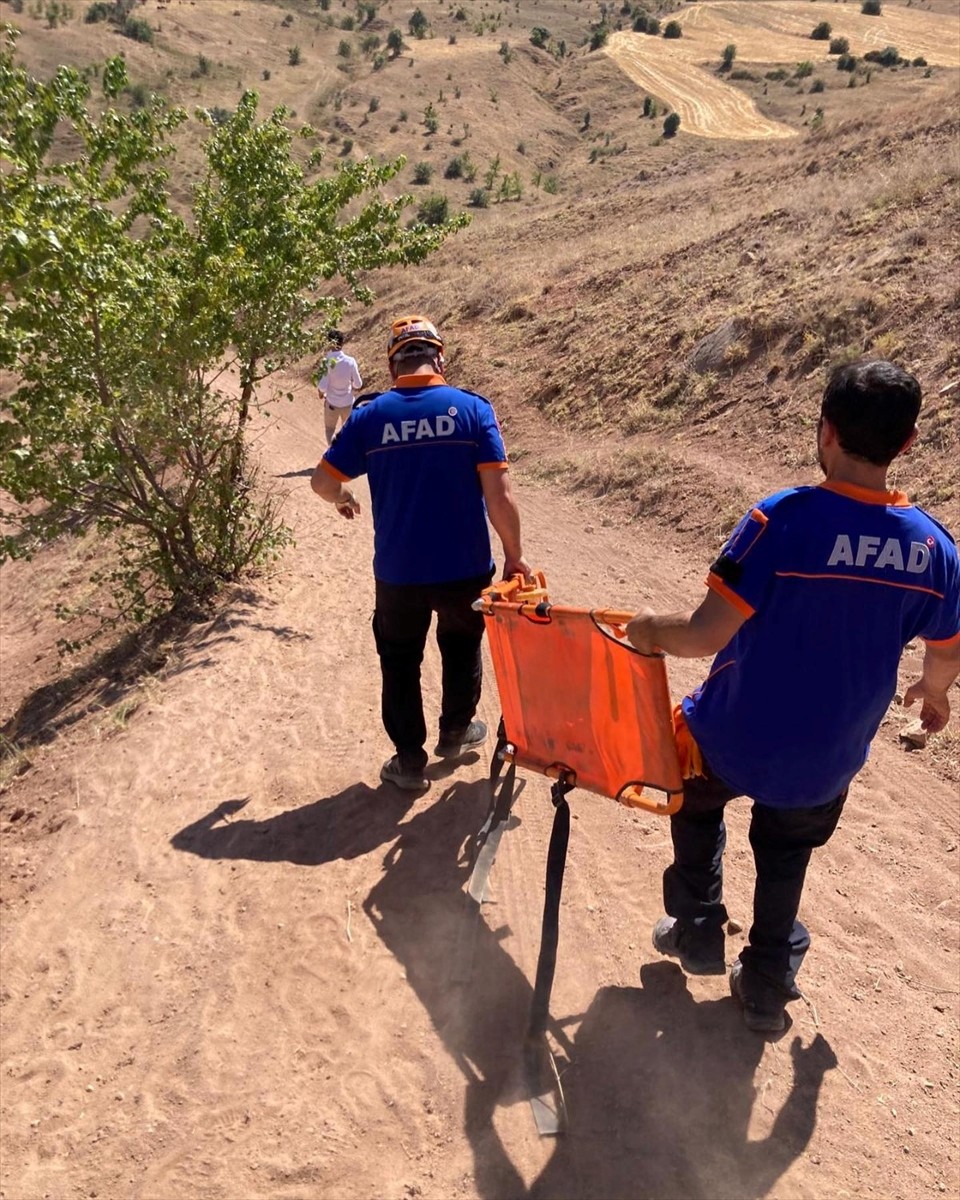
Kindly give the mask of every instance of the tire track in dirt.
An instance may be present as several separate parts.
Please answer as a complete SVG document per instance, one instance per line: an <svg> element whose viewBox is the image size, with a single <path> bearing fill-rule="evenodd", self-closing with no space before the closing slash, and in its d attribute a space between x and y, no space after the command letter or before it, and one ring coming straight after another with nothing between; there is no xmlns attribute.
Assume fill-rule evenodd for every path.
<svg viewBox="0 0 960 1200"><path fill-rule="evenodd" d="M783 124L764 117L747 95L692 62L688 54L670 43L641 34L618 32L609 39L604 50L623 71L641 87L668 103L681 117L681 130L711 139L761 140L784 139L796 136L796 131Z"/></svg>

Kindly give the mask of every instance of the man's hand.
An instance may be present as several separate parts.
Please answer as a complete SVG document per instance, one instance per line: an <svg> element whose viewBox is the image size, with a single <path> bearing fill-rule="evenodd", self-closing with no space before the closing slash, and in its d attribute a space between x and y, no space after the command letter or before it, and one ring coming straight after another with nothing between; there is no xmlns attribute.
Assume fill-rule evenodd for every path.
<svg viewBox="0 0 960 1200"><path fill-rule="evenodd" d="M920 717L923 729L931 733L939 732L946 727L950 714L950 703L946 689L940 690L932 687L922 678L908 688L904 696L903 707L910 707L918 700L922 701Z"/></svg>
<svg viewBox="0 0 960 1200"><path fill-rule="evenodd" d="M505 558L502 580L509 580L515 575L522 575L525 581L530 582L534 582L534 573L528 562L522 556L515 558Z"/></svg>
<svg viewBox="0 0 960 1200"><path fill-rule="evenodd" d="M346 519L351 520L362 511L359 503L351 491L346 488L342 488L340 496L334 501L337 513Z"/></svg>
<svg viewBox="0 0 960 1200"><path fill-rule="evenodd" d="M658 648L653 639L653 633L652 620L656 615L652 608L647 607L638 611L626 626L627 640L641 653L649 655L656 653Z"/></svg>

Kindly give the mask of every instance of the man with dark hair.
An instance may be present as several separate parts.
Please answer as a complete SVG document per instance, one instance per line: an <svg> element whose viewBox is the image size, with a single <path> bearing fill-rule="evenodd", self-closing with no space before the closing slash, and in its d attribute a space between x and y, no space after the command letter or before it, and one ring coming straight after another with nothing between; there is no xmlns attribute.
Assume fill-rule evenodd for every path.
<svg viewBox="0 0 960 1200"><path fill-rule="evenodd" d="M729 981L749 1029L777 1033L786 1025L785 1004L801 996L794 981L811 939L797 916L811 850L826 843L837 826L850 782L864 764L873 737L894 696L901 651L915 637L926 641L922 677L906 691L905 705L920 701L923 727L936 732L946 725L950 711L948 691L960 672L960 565L955 544L947 531L900 492L886 490L888 465L915 441L922 392L916 378L889 362L859 361L834 371L826 388L817 431L818 458L826 480L818 487L796 487L768 496L742 518L709 571L707 595L695 611L660 616L643 609L628 625L628 636L637 650L693 657L717 654L707 679L677 707L676 723L686 776L683 807L670 820L675 859L663 876L665 913L653 931L654 947L694 975L725 972L722 858L725 843L724 806L742 794L753 800L750 834L756 869L752 927Z"/></svg>
<svg viewBox="0 0 960 1200"><path fill-rule="evenodd" d="M317 383L318 391L324 401L324 421L326 441L328 446L332 443L339 425L347 420L353 410L354 400L354 391L363 385L356 360L342 350L345 340L344 334L339 329L332 329L326 334L331 347L322 364L323 372Z"/></svg>
<svg viewBox="0 0 960 1200"><path fill-rule="evenodd" d="M364 473L368 474L374 522L376 599L373 628L381 665L383 723L397 751L383 766L380 778L412 792L426 789L426 731L420 680L422 658L433 612L437 613L437 640L442 662L442 699L436 755L452 760L486 740L485 723L474 718L481 693L483 617L472 609L473 603L494 573L487 515L504 545L504 577L531 573L522 551L519 513L510 488L507 457L492 404L482 396L446 384L442 340L435 326L426 318L416 314L393 322L386 349L393 388L359 405L313 473L312 489L350 520L361 508L346 483Z"/></svg>

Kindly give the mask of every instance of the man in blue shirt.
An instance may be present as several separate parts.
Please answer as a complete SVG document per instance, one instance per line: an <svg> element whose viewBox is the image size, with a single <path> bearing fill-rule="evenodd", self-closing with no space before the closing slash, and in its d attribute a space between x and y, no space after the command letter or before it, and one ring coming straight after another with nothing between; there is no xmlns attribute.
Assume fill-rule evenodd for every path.
<svg viewBox="0 0 960 1200"><path fill-rule="evenodd" d="M442 701L436 755L453 760L486 739L486 725L474 718L481 691L483 617L472 610L472 603L489 583L494 571L487 516L504 545L504 577L531 573L522 551L519 513L509 485L507 456L491 402L481 396L446 384L442 340L434 325L424 316L412 315L393 322L386 349L393 388L358 405L317 467L310 484L315 492L350 520L361 510L347 482L365 473L368 477L373 511L376 596L373 630L381 665L383 723L397 751L383 766L380 778L412 792L426 789L426 731L419 673L433 611L437 613L437 640L442 662Z"/></svg>
<svg viewBox="0 0 960 1200"><path fill-rule="evenodd" d="M767 497L741 519L710 570L707 595L695 612L658 616L646 609L631 621L627 633L636 649L693 658L718 652L708 677L679 707L678 732L692 763L681 810L670 819L675 859L664 875L665 916L654 927L654 947L696 975L725 972L722 885L725 804L741 794L754 800L749 834L757 872L752 929L729 981L750 1029L776 1033L785 1027L785 1003L800 996L794 980L811 939L797 917L805 873L813 848L825 844L837 826L850 782L865 762L871 741L895 693L899 660L905 644L918 637L926 642L922 677L906 691L905 704L920 701L923 726L933 732L945 727L950 713L948 690L960 673L960 568L956 546L947 531L902 493L885 490L889 463L913 444L922 393L915 377L889 362L863 360L835 370L825 390L817 436L819 461L826 477L821 486L792 488Z"/></svg>

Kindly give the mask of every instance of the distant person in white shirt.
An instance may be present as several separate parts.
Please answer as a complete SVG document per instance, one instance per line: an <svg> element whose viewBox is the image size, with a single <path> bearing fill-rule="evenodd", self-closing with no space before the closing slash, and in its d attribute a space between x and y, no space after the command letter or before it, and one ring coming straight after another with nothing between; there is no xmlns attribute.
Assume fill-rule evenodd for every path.
<svg viewBox="0 0 960 1200"><path fill-rule="evenodd" d="M363 386L356 360L343 351L344 335L340 330L330 330L329 339L332 349L323 362L323 373L318 382L318 390L324 401L324 422L327 445L331 445L339 424L346 421L352 410L354 402L354 390Z"/></svg>

